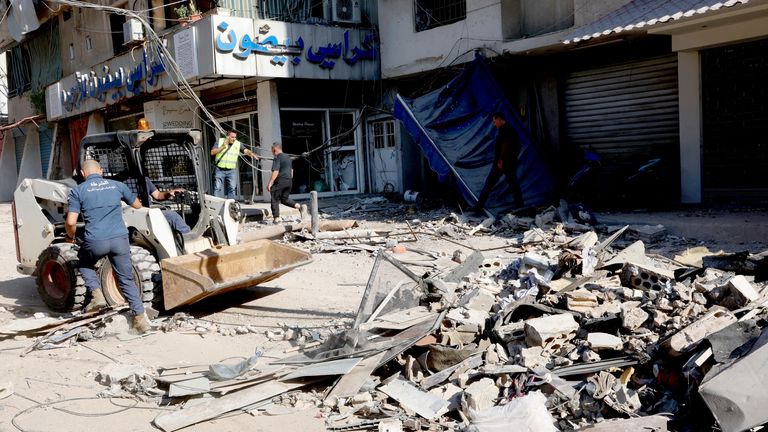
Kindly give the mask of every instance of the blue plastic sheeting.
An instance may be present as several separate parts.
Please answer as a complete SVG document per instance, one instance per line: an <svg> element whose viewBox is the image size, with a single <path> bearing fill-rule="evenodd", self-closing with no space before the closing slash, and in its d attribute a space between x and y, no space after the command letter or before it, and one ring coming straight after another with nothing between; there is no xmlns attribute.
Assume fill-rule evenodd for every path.
<svg viewBox="0 0 768 432"><path fill-rule="evenodd" d="M527 129L506 99L481 56L477 56L460 74L444 87L414 99L407 99L398 95L395 102L394 115L402 124L424 153L432 170L437 172L440 182L453 182L466 201L472 204L476 203L493 162L496 131L491 120L494 112L501 112L509 124L518 132L522 149L518 157L517 175L526 207L550 204L554 194L554 179ZM515 208L512 192L503 175L492 191L485 207L495 215Z"/></svg>

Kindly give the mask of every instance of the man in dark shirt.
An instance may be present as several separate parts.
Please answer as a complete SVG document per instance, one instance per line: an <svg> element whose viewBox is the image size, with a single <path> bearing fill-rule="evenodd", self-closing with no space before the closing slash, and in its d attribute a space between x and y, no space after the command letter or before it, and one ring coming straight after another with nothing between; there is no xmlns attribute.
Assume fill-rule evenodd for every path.
<svg viewBox="0 0 768 432"><path fill-rule="evenodd" d="M521 208L524 204L522 195L517 176L518 157L520 150L520 144L518 134L506 121L502 113L497 112L493 114L492 119L493 125L498 130L496 140L494 158L493 163L477 202L473 209L477 211L482 211L492 189L503 174L512 189L514 197L516 208Z"/></svg>
<svg viewBox="0 0 768 432"><path fill-rule="evenodd" d="M273 143L271 150L274 157L271 177L269 181L267 189L271 194L271 209L273 217L273 221L278 224L281 220L279 210L280 203L300 210L303 219L306 215L306 206L301 205L290 199L290 192L292 188L292 179L293 175L292 162L289 156L282 151L282 144L278 143Z"/></svg>
<svg viewBox="0 0 768 432"><path fill-rule="evenodd" d="M149 178L145 176L145 184L146 190L149 195L150 202L148 206L152 206L152 200L163 201L172 198L177 193L185 191L181 188L175 188L168 191L160 191ZM172 229L182 234L188 233L192 230L179 213L171 210L161 210L164 216ZM137 180L132 177L124 181L124 182L134 194L139 195Z"/></svg>
<svg viewBox="0 0 768 432"><path fill-rule="evenodd" d="M139 333L144 333L151 327L145 313L140 292L133 278L133 270L127 229L123 219L121 201L136 209L142 208L141 203L125 184L102 178L103 170L96 160L86 160L82 167L84 182L71 190L68 199L68 211L65 224L68 241L74 242L78 217L82 213L85 224L85 238L78 251L80 271L88 291L92 297L86 311L94 311L107 306L101 287L100 279L95 270L95 264L103 257L108 257L112 265L119 287L129 304L133 319L132 327Z"/></svg>

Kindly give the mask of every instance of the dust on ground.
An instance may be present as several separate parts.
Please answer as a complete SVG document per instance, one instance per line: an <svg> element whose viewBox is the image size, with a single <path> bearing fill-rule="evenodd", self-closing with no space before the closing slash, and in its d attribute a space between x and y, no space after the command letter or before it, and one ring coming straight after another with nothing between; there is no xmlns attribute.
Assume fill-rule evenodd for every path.
<svg viewBox="0 0 768 432"><path fill-rule="evenodd" d="M353 319L375 258L372 252L315 253L313 262L264 285L214 297L181 310L195 317L224 328L251 326L262 331L226 336L218 332L199 333L155 332L145 337L122 340L114 337L95 339L65 348L33 351L24 357L19 356L35 340L21 336L0 339L0 383L12 382L14 394L0 401L0 430L75 431L108 427L112 432L154 430L151 421L158 414L173 407L159 407L153 403L94 397L104 389L95 379L95 371L113 362L141 364L150 367L182 365L204 365L252 355L257 348L263 349L265 358L284 357L295 342L268 338L268 333L289 326L308 329L319 329L336 326L342 321ZM703 245L729 252L747 250L758 252L768 248L768 211L686 210L660 213L620 213L599 215L600 222L615 225L627 224L664 225L670 235L662 244L649 244L649 250L661 250L668 256L694 246ZM51 314L37 295L34 278L17 274L10 204L0 204L0 237L6 240L0 253L0 324L40 312ZM313 408L301 412L278 416L231 415L187 428L194 431L277 430L324 430L324 421ZM437 265L447 268L456 265L450 258L457 249L469 254L472 249L497 249L486 253L486 257L505 255L504 248L510 239L492 235L480 235L454 242L431 236L420 236L411 246L440 255ZM363 229L381 226L404 231L414 224L428 224L447 216L453 209L437 209L425 212L403 207L388 213L364 212L356 214ZM62 400L69 401L52 407L37 404ZM109 417L92 416L109 412Z"/></svg>

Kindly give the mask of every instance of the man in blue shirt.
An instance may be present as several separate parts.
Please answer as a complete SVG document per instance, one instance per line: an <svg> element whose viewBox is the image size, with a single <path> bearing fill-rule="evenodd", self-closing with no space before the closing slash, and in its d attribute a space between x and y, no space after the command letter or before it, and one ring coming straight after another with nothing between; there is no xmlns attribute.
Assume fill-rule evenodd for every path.
<svg viewBox="0 0 768 432"><path fill-rule="evenodd" d="M125 184L102 178L103 170L96 160L87 160L83 163L82 170L85 181L70 191L68 202L69 206L65 224L68 241L74 242L78 218L81 213L85 224L85 238L78 251L80 271L87 289L93 295L86 311L93 311L107 306L102 292L99 277L95 270L95 264L103 257L108 257L116 274L119 287L129 304L133 319L132 327L139 333L143 333L151 328L145 313L140 292L133 278L128 231L123 220L121 201L136 209L142 208L141 203Z"/></svg>

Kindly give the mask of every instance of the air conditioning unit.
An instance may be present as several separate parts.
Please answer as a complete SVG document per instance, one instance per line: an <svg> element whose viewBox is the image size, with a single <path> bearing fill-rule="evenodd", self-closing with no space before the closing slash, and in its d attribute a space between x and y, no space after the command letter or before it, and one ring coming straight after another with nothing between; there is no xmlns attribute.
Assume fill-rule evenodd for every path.
<svg viewBox="0 0 768 432"><path fill-rule="evenodd" d="M138 19L134 18L129 18L123 25L124 45L133 45L142 43L144 40L144 35L143 28L141 23Z"/></svg>
<svg viewBox="0 0 768 432"><path fill-rule="evenodd" d="M342 23L361 23L361 13L360 0L331 0L331 11L332 21Z"/></svg>

